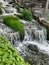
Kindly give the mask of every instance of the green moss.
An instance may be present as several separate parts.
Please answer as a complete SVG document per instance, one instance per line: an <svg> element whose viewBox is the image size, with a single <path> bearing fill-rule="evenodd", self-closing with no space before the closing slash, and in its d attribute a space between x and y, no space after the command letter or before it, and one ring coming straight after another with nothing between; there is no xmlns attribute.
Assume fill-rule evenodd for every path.
<svg viewBox="0 0 49 65"><path fill-rule="evenodd" d="M31 21L32 19L32 13L30 9L25 9L21 12L24 19L27 20Z"/></svg>
<svg viewBox="0 0 49 65"><path fill-rule="evenodd" d="M6 37L0 35L0 65L31 65L29 64L24 62L23 58L19 55L17 51L11 44L7 39L8 38L4 38Z"/></svg>
<svg viewBox="0 0 49 65"><path fill-rule="evenodd" d="M24 27L23 24L19 21L18 17L10 16L4 16L3 19L3 23L4 23L13 29L13 30L18 31L19 31L20 36L20 40L23 40L24 38L24 33L25 35L24 31Z"/></svg>

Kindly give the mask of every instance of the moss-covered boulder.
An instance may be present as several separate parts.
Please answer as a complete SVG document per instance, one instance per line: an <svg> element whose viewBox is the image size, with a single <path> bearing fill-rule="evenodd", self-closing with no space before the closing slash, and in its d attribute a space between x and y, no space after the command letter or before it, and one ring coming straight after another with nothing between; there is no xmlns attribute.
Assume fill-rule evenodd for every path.
<svg viewBox="0 0 49 65"><path fill-rule="evenodd" d="M18 17L12 16L4 16L3 19L3 23L7 25L13 29L13 30L18 31L19 31L20 37L21 42L24 38L25 32L24 31L24 27L22 23L20 21Z"/></svg>
<svg viewBox="0 0 49 65"><path fill-rule="evenodd" d="M17 51L11 44L7 39L8 38L4 38L6 37L0 35L0 65L31 65L27 63L25 63L25 62L22 57L21 57Z"/></svg>

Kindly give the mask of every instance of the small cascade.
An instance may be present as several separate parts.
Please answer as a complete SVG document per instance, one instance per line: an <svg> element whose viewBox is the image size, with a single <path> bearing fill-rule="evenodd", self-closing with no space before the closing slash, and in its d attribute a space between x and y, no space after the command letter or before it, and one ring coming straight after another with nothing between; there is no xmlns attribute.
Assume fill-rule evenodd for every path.
<svg viewBox="0 0 49 65"><path fill-rule="evenodd" d="M35 27L32 26L32 24L29 23L29 22L28 23L25 23L24 27L25 27L25 37L24 37L24 40L22 42L20 42L19 33L14 31L2 23L0 23L0 34L6 36L9 39L9 41L11 41L11 43L13 43L14 47L16 47L20 54L22 54L23 57L26 53L28 53L26 49L29 44L36 45L38 48L40 52L46 53L49 54L49 44L47 43L47 41L46 41L46 35L47 33L46 33L46 29L44 27L39 28L38 27L34 25ZM3 33L3 32L5 32ZM31 27L30 26L31 26Z"/></svg>
<svg viewBox="0 0 49 65"><path fill-rule="evenodd" d="M26 49L26 48L29 44L36 45L38 47L39 51L45 53L49 54L49 44L48 44L46 39L47 37L47 33L45 28L41 26L34 23L35 24L30 24L28 21L28 23L24 21L26 25L24 25L25 29L25 36L23 42L19 45L18 49L19 48L18 50L21 54L22 52L22 55L27 53L25 49Z"/></svg>
<svg viewBox="0 0 49 65"><path fill-rule="evenodd" d="M25 36L23 41L31 41L31 37L27 32L26 30L25 32Z"/></svg>
<svg viewBox="0 0 49 65"><path fill-rule="evenodd" d="M32 33L34 40L38 41L40 43L44 43L42 42L46 40L46 29L35 29L31 31L33 32Z"/></svg>
<svg viewBox="0 0 49 65"><path fill-rule="evenodd" d="M12 32L10 36L11 38L11 43L13 43L13 46L14 44L17 48L18 42L19 41L20 41L19 33L17 32L13 33Z"/></svg>
<svg viewBox="0 0 49 65"><path fill-rule="evenodd" d="M16 45L17 42L20 41L19 33L14 31L2 23L0 23L0 34L6 36L9 40L9 42L10 40L12 44L13 42L13 45Z"/></svg>
<svg viewBox="0 0 49 65"><path fill-rule="evenodd" d="M14 15L14 14L19 14L17 13L17 9L14 8L14 7L12 7L12 5L8 3L8 1L6 0L4 1L4 0L0 0L0 2L2 2L2 11L3 11L2 15L0 15L0 35L2 35L9 39L8 40L11 42L12 45L15 47L25 60L26 58L29 59L29 61L31 61L32 65L33 63L36 63L36 60L42 63L43 60L44 60L44 62L43 62L44 63L45 61L47 62L46 60L48 60L48 63L49 63L49 61L46 56L46 59L45 58L43 58L43 54L42 53L44 53L44 55L46 55L46 54L49 55L49 41L46 40L47 39L47 31L46 31L46 28L40 25L39 23L37 23L37 21L33 20L32 21L27 21L20 19L21 23L23 23L24 26L24 29L25 29L25 36L24 36L24 40L22 42L20 40L19 32L18 31L15 31L10 28L11 28L2 23L3 20L2 20L2 16L4 16L4 15ZM37 65L40 65L40 64L37 64ZM43 64L43 65L46 65L46 64ZM41 52L43 52L41 53ZM28 58L27 57L28 56ZM41 58L42 57L42 59ZM32 58L30 59L30 58ZM33 63L32 62L33 61ZM44 56L45 57L45 56ZM31 60L32 59L32 60ZM35 61L35 62L34 62ZM42 64L41 65L42 65ZM48 65L49 65L49 64Z"/></svg>
<svg viewBox="0 0 49 65"><path fill-rule="evenodd" d="M47 37L47 33L45 28L43 27L38 23L36 22L38 21L32 20L32 23L31 21L19 20L24 24L25 30L25 34L24 39L21 43L19 36L19 33L14 31L10 28L2 23L0 23L0 34L6 36L11 42L12 44L13 42L14 47L16 47L19 52L23 55L25 55L27 53L26 49L29 44L36 45L41 53L42 52L49 54L49 45L46 39ZM7 0L6 3L4 0L0 0L1 3L2 1L3 14L1 15L12 15L18 12L17 11L16 9L11 6L13 5L8 4ZM7 5L8 5L8 6L7 7Z"/></svg>

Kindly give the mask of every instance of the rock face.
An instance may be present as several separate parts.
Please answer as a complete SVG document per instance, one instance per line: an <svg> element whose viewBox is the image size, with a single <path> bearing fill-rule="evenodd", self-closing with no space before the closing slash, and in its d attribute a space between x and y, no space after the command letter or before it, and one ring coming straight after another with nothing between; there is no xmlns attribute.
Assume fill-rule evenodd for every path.
<svg viewBox="0 0 49 65"><path fill-rule="evenodd" d="M45 7L46 0L39 0L41 1L37 0L30 0L32 1L28 0L13 0L18 3L22 6L26 7ZM25 5L26 6L24 6L24 5Z"/></svg>
<svg viewBox="0 0 49 65"><path fill-rule="evenodd" d="M28 55L26 52L26 56L25 54L24 59L28 61L28 63L29 61L31 65L49 65L49 56L38 51L38 48L34 45L29 45L27 51L28 51Z"/></svg>

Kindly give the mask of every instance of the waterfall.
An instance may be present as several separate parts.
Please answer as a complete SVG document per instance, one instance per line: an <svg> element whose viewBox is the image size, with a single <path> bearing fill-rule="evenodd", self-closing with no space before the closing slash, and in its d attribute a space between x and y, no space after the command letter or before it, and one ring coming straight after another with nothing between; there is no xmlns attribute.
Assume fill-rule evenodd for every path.
<svg viewBox="0 0 49 65"><path fill-rule="evenodd" d="M49 44L47 43L46 36L46 29L42 27L42 29L37 28L39 29L35 28L37 27L33 28L29 28L25 27L28 29L25 29L25 36L23 41L21 43L19 37L19 33L14 31L2 23L0 23L0 34L6 36L9 40L9 42L10 40L12 44L13 42L14 47L16 47L19 52L23 54L27 53L26 52L25 50L26 46L28 46L30 44L36 45L41 53L41 50L44 54L45 53L49 54ZM26 24L24 27L27 26ZM28 24L28 26L29 26L29 25ZM4 33L3 34L3 32L4 32Z"/></svg>
<svg viewBox="0 0 49 65"><path fill-rule="evenodd" d="M28 34L26 30L25 32L25 36L23 41L31 41L31 36L29 35Z"/></svg>
<svg viewBox="0 0 49 65"><path fill-rule="evenodd" d="M46 39L47 38L47 31L46 31L46 28L44 28L44 27L36 24L31 25L29 22L27 23L27 22L24 21L27 24L25 25L25 36L23 41L23 44L25 44L26 46L30 44L36 45L38 48L40 52L46 53L49 54L49 44L48 44ZM31 26L31 27L28 27ZM22 47L24 46L24 45ZM28 23L29 23L29 24Z"/></svg>
<svg viewBox="0 0 49 65"><path fill-rule="evenodd" d="M17 31L16 32L12 30L12 29L2 23L0 23L0 34L6 36L9 39L9 41L11 41L11 43L13 43L14 47L16 47L19 52L22 53L23 55L25 55L25 53L27 53L27 51L25 51L26 47L30 44L35 45L38 47L39 51L49 54L49 45L46 39L47 38L47 32L46 32L46 29L40 25L36 21L32 20L32 22L31 21L25 21L25 20L22 20L20 19L21 23L23 23L25 28L25 36L24 36L24 40L22 42L20 41L19 33ZM2 2L2 7L3 7L3 15L6 15L7 14L8 15L14 14L17 13L17 10L11 6L8 6L8 8L6 7L6 5L9 5L8 2L5 2L6 1L0 0L0 2ZM8 11L9 13L6 13L6 11ZM7 10L5 11L5 10ZM6 8L7 8L7 9ZM13 11L13 12L12 11Z"/></svg>
<svg viewBox="0 0 49 65"><path fill-rule="evenodd" d="M13 45L17 46L18 45L18 41L20 41L19 33L17 32L13 33L12 32L10 36L11 38L11 43L13 43Z"/></svg>
<svg viewBox="0 0 49 65"><path fill-rule="evenodd" d="M27 51L25 51L26 47L30 44L35 45L38 47L39 51L45 53L49 54L49 43L48 45L46 38L47 37L46 33L47 35L46 30L44 27L41 27L41 29L36 26L37 27L33 27L31 23L30 25L29 21L28 23L26 22L24 26L25 28L25 36L23 41L21 42L20 43L19 33L14 31L7 26L2 23L0 23L0 34L6 36L9 40L9 42L10 40L12 44L13 42L14 47L16 47L19 52L23 54L27 53ZM31 26L31 27L30 28L30 26ZM3 34L3 32L4 32L4 33Z"/></svg>

